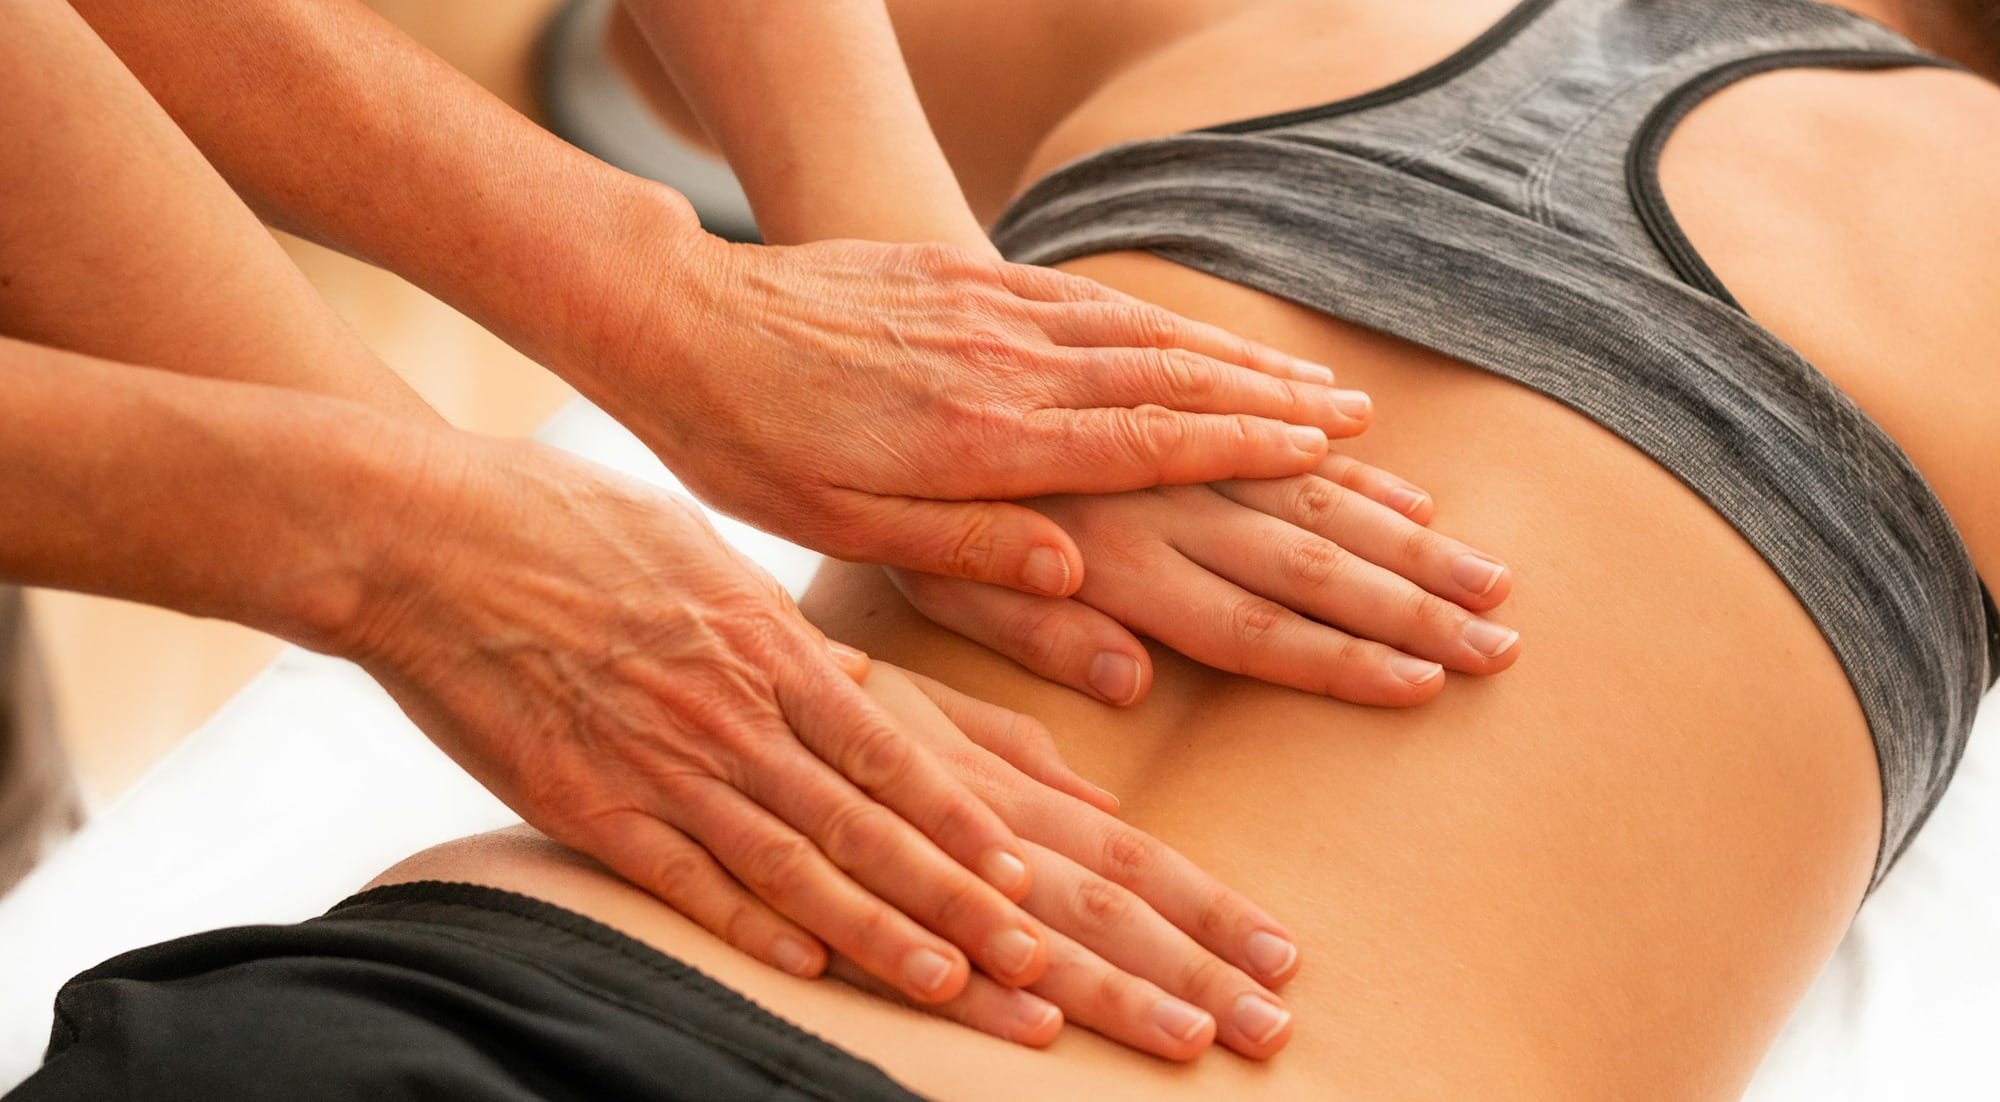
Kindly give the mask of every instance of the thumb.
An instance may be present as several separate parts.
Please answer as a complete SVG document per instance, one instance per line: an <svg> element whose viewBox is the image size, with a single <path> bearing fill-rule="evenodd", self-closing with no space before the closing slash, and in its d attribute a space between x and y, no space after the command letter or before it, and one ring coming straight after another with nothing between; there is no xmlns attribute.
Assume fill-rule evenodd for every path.
<svg viewBox="0 0 2000 1102"><path fill-rule="evenodd" d="M976 581L1047 596L1067 597L1082 585L1084 565L1080 551L1059 524L1024 506L1002 502L947 502L856 494L846 516L848 532L855 534L846 549L831 549L837 555L921 572Z"/></svg>

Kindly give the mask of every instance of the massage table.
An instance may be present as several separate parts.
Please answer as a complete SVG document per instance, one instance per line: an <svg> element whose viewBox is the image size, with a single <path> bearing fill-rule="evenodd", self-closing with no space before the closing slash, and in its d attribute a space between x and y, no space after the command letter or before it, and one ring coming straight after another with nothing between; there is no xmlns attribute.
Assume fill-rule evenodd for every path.
<svg viewBox="0 0 2000 1102"><path fill-rule="evenodd" d="M298 921L319 913L401 858L430 845L511 822L514 816L430 744L366 675L347 663L290 649L124 796L111 804L0 903L0 1091L32 1072L48 1039L53 995L66 978L119 952L193 932L238 924ZM1992 1102L2000 1093L2000 773L2000 708L1989 708L1951 789L1905 857L1869 902L1768 1055L1747 1097L1755 1102ZM540 434L544 441L663 487L678 485L641 444L599 411L580 401L557 415ZM809 582L819 560L811 553L725 518L716 518L723 535L796 594Z"/></svg>

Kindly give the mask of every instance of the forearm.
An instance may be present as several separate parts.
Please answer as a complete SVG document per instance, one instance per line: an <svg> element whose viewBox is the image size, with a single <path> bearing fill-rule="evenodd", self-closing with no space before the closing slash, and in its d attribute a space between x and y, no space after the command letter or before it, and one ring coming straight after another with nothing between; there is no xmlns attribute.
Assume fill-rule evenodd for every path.
<svg viewBox="0 0 2000 1102"><path fill-rule="evenodd" d="M370 586L395 574L388 559L424 535L419 517L409 509L413 485L436 480L441 450L429 445L444 432L384 416L357 404L266 386L191 378L0 338L0 486L0 577L25 584L80 590L239 622L318 649L338 651L372 598Z"/></svg>
<svg viewBox="0 0 2000 1102"><path fill-rule="evenodd" d="M0 275L0 332L35 343L187 374L272 384L361 401L398 414L429 418L435 413L346 328L188 140L90 29L65 4L7 4L8 34L0 37L0 125L9 153L0 163Z"/></svg>
<svg viewBox="0 0 2000 1102"><path fill-rule="evenodd" d="M671 191L618 171L552 137L354 0L206 0L137 4L112 0L79 0L75 5L231 183L267 221L397 272L444 299L596 398L619 382L595 377L609 350L631 340L631 328L657 322L615 304L633 302L629 284L642 280L668 309L688 272L685 262L704 240L691 214Z"/></svg>
<svg viewBox="0 0 2000 1102"><path fill-rule="evenodd" d="M990 252L991 248L927 122L883 0L825 0L804 4L775 0L627 0L626 8L742 180L766 239L779 244L840 237L892 242L941 241Z"/></svg>

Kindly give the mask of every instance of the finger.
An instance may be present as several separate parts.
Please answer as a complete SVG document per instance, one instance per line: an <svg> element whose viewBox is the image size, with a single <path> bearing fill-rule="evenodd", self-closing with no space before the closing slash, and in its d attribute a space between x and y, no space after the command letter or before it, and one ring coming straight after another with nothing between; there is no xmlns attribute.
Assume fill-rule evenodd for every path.
<svg viewBox="0 0 2000 1102"><path fill-rule="evenodd" d="M1363 559L1457 605L1479 612L1501 605L1511 590L1511 572L1500 562L1464 544L1418 524L1395 510L1321 478L1309 476L1290 480L1223 483L1214 488L1224 496L1335 543ZM1393 644L1398 640L1370 633L1371 637Z"/></svg>
<svg viewBox="0 0 2000 1102"><path fill-rule="evenodd" d="M705 849L671 826L634 810L607 824L610 828L595 836L587 851L620 876L645 890L738 950L791 974L809 978L819 975L828 962L820 941L745 889Z"/></svg>
<svg viewBox="0 0 2000 1102"><path fill-rule="evenodd" d="M1291 1014L1274 994L1174 926L1133 892L1092 873L1062 855L1038 848L1031 856L1036 868L1036 886L1027 902L1033 912L1059 934L1070 937L1114 967L1157 984L1168 993L1208 1011L1218 1022L1218 1040L1243 1055L1260 1059L1274 1055L1290 1039Z"/></svg>
<svg viewBox="0 0 2000 1102"><path fill-rule="evenodd" d="M909 670L903 672L972 742L1004 760L1029 777L1106 812L1115 813L1119 803L1114 795L1077 774L1062 758L1050 731L1039 721L1021 713L962 694L937 681Z"/></svg>
<svg viewBox="0 0 2000 1102"><path fill-rule="evenodd" d="M1177 347L1093 349L1082 354L1075 369L1062 374L1046 395L1049 400L1072 408L1158 406L1187 412L1250 415L1319 428L1333 438L1353 437L1366 430L1373 413L1372 400L1362 392L1288 380Z"/></svg>
<svg viewBox="0 0 2000 1102"><path fill-rule="evenodd" d="M1176 412L1155 404L1135 408L1041 409L1025 415L1017 453L1021 467L1017 482L999 496L1014 498L1064 493L1114 493L1164 484L1186 484L1234 478L1276 478L1302 474L1317 466L1326 453L1327 438L1322 429L1251 416Z"/></svg>
<svg viewBox="0 0 2000 1102"><path fill-rule="evenodd" d="M811 839L780 822L722 781L700 781L700 793L679 792L673 813L685 831L709 850L734 878L765 902L915 1001L933 1003L956 997L963 989L970 971L966 957L945 937L929 930L892 903L875 895L840 869Z"/></svg>
<svg viewBox="0 0 2000 1102"><path fill-rule="evenodd" d="M1058 600L927 574L892 570L891 578L913 606L934 622L1002 654L1044 678L1088 694L1116 707L1128 707L1145 698L1153 677L1150 658L1141 643L1112 618L1073 599Z"/></svg>
<svg viewBox="0 0 2000 1102"><path fill-rule="evenodd" d="M834 957L826 972L864 991L899 1002L1005 1040L1037 1048L1048 1046L1058 1036L1065 1021L1059 1007L1026 991L1007 987L975 973L959 996L941 1003L928 1005L908 1003L895 988L886 985L846 958Z"/></svg>
<svg viewBox="0 0 2000 1102"><path fill-rule="evenodd" d="M1018 986L1041 974L1047 963L1043 930L1012 903L1031 886L1023 848L994 811L956 780L934 754L870 708L844 708L833 698L850 692L866 705L869 701L843 680L830 684L819 708L795 710L783 685L779 695L801 738L838 772L798 762L796 755L768 751L746 777L748 795L809 836L825 855L867 889L962 948L991 976Z"/></svg>
<svg viewBox="0 0 2000 1102"><path fill-rule="evenodd" d="M1051 937L1052 960L1048 973L1028 990L1060 1008L1066 1019L1134 1049L1170 1060L1185 1061L1197 1057L1213 1043L1218 1028L1215 1018L1206 1011L1172 995L1155 984L1116 968L1069 938L1057 934Z"/></svg>
<svg viewBox="0 0 2000 1102"><path fill-rule="evenodd" d="M1098 571L1079 597L1095 606L1120 609L1127 626L1195 660L1225 671L1359 704L1394 707L1412 706L1433 698L1444 687L1443 666L1305 618L1282 603L1251 592L1169 548L1158 548L1130 571ZM1176 594L1171 605L1157 600L1159 591Z"/></svg>
<svg viewBox="0 0 2000 1102"><path fill-rule="evenodd" d="M1077 309L1047 314L1068 339L1044 326L1051 338L1080 347L1179 347L1276 377L1326 385L1335 381L1332 369L1239 337L1218 327L1194 321L1129 296L1089 279L1048 269L1011 266L1002 276L1008 288L1021 297L1054 303L1077 304Z"/></svg>
<svg viewBox="0 0 2000 1102"><path fill-rule="evenodd" d="M843 513L851 518L851 530L866 535L845 543L836 539L825 550L840 557L995 585L1052 597L1069 597L1081 583L1084 565L1073 540L1055 522L1023 506L1002 502L945 502L844 491Z"/></svg>
<svg viewBox="0 0 2000 1102"><path fill-rule="evenodd" d="M1300 958L1295 939L1273 917L1172 848L1140 830L1101 813L1079 809L1054 793L1015 786L988 797L1024 835L1035 839L1030 856L1039 856L1044 848L1126 890L1179 931L1270 990L1281 986L1295 975Z"/></svg>
<svg viewBox="0 0 2000 1102"><path fill-rule="evenodd" d="M1339 453L1329 453L1315 473L1321 477L1383 504L1419 524L1429 524L1435 510L1433 499L1426 491L1402 478Z"/></svg>
<svg viewBox="0 0 2000 1102"><path fill-rule="evenodd" d="M835 662L848 677L858 685L866 681L871 665L870 658L865 652L835 640L827 639L826 644L828 652Z"/></svg>
<svg viewBox="0 0 2000 1102"><path fill-rule="evenodd" d="M1484 675L1500 672L1518 659L1519 632L1476 615L1397 574L1365 560L1343 546L1271 515L1250 511L1220 536L1215 526L1193 525L1175 539L1178 549L1191 560L1248 591L1335 628L1461 672ZM1358 496L1351 500L1428 537L1433 534Z"/></svg>

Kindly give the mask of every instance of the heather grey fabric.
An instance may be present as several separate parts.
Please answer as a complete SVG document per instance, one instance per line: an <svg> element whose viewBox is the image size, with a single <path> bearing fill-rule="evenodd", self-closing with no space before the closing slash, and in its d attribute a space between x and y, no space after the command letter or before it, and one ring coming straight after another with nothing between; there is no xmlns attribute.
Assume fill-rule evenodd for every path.
<svg viewBox="0 0 2000 1102"><path fill-rule="evenodd" d="M1807 363L1743 313L1681 235L1659 194L1655 167L1667 133L1697 102L1742 76L1781 67L1940 65L1874 22L1804 0L1528 0L1468 48L1417 76L1355 100L1106 149L1057 171L1026 192L997 224L994 238L1013 260L1041 263L1134 248L1410 340L1552 396L1621 436L1694 488L1762 553L1816 621L1844 667L1871 725L1886 808L1875 876L1878 883L1937 801L1960 757L1976 706L1996 665L1993 630L1967 550L1931 490L1892 441Z"/></svg>

